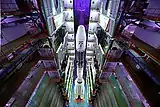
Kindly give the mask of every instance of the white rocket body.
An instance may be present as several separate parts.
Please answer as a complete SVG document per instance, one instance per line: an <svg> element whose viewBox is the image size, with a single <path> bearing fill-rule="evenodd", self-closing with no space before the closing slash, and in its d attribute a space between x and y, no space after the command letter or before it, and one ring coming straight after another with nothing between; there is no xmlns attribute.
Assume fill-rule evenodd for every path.
<svg viewBox="0 0 160 107"><path fill-rule="evenodd" d="M75 100L76 99L80 99L78 98L83 99L84 99L85 90L84 85L84 79L82 77L81 83L77 82L80 80L77 78L75 80L74 95Z"/></svg>
<svg viewBox="0 0 160 107"><path fill-rule="evenodd" d="M85 27L82 25L81 24L78 28L76 36L76 51L77 51L76 55L77 59L76 57L77 67L77 77L75 81L75 85L74 90L75 94L75 98L78 99L78 98L83 99L84 97L84 89L85 91L84 86L83 72L84 60L84 56L85 58L84 54L86 47L86 36Z"/></svg>

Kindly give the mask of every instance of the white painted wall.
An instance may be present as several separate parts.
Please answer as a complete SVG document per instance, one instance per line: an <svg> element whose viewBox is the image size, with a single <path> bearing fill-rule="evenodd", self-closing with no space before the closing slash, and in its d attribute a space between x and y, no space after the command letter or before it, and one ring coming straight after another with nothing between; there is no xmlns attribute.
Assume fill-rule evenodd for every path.
<svg viewBox="0 0 160 107"><path fill-rule="evenodd" d="M91 10L90 13L90 20L93 21L98 21L99 12L97 11L95 11Z"/></svg>
<svg viewBox="0 0 160 107"><path fill-rule="evenodd" d="M100 16L99 21L99 23L101 27L105 30L108 24L110 19L106 16L105 16L102 14L100 14L99 18Z"/></svg>
<svg viewBox="0 0 160 107"><path fill-rule="evenodd" d="M74 32L74 23L72 22L65 22L65 24L67 32Z"/></svg>
<svg viewBox="0 0 160 107"><path fill-rule="evenodd" d="M100 4L101 0L91 0L91 8L93 9L94 8L95 9L100 8L101 4L101 2Z"/></svg>
<svg viewBox="0 0 160 107"><path fill-rule="evenodd" d="M67 42L67 49L74 49L74 42Z"/></svg>
<svg viewBox="0 0 160 107"><path fill-rule="evenodd" d="M67 37L69 40L74 40L74 34L68 34Z"/></svg>
<svg viewBox="0 0 160 107"><path fill-rule="evenodd" d="M96 23L94 23L90 22L89 25L89 32L95 33L97 31L97 27L100 26Z"/></svg>
<svg viewBox="0 0 160 107"><path fill-rule="evenodd" d="M96 39L94 34L88 34L88 41L95 41Z"/></svg>
<svg viewBox="0 0 160 107"><path fill-rule="evenodd" d="M57 28L63 24L64 22L64 13L63 12L59 14L55 16L54 15L54 20L56 27Z"/></svg>
<svg viewBox="0 0 160 107"><path fill-rule="evenodd" d="M73 10L66 10L68 11L64 11L64 15L66 20L68 21L69 20L74 20Z"/></svg>
<svg viewBox="0 0 160 107"><path fill-rule="evenodd" d="M64 8L73 8L73 0L63 0L64 6Z"/></svg>
<svg viewBox="0 0 160 107"><path fill-rule="evenodd" d="M87 49L92 50L94 50L96 47L96 43L94 42L87 42Z"/></svg>

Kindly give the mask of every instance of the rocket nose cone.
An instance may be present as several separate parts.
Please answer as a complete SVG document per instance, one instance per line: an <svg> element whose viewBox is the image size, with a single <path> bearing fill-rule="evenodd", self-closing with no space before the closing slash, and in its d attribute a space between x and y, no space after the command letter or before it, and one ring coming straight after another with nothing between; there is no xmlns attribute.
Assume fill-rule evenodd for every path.
<svg viewBox="0 0 160 107"><path fill-rule="evenodd" d="M80 30L85 31L85 27L83 25L79 25L78 28Z"/></svg>
<svg viewBox="0 0 160 107"><path fill-rule="evenodd" d="M86 46L86 34L85 27L83 25L79 25L78 28L76 36L76 50L79 51L84 51Z"/></svg>
<svg viewBox="0 0 160 107"><path fill-rule="evenodd" d="M83 25L79 25L77 32L76 38L77 36L77 38L81 38L85 39L86 37L85 27Z"/></svg>

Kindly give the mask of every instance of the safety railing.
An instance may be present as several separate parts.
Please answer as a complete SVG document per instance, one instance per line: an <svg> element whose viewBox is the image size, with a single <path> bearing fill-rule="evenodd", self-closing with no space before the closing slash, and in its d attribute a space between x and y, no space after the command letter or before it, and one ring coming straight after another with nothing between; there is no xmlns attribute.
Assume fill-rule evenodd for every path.
<svg viewBox="0 0 160 107"><path fill-rule="evenodd" d="M72 90L73 78L73 69L74 71L73 67L73 63L70 62L70 56L68 59L67 65L65 71L65 80L66 92L68 95L68 99L70 97L72 93L71 94Z"/></svg>
<svg viewBox="0 0 160 107"><path fill-rule="evenodd" d="M120 106L125 107L130 107L130 105L126 96L124 93L124 91L123 91L121 86L119 82L119 81L116 80L114 75L111 75L110 77L110 81L111 81L113 85L112 84L112 88L116 97L118 102L117 102Z"/></svg>
<svg viewBox="0 0 160 107"><path fill-rule="evenodd" d="M63 100L60 94L58 85L54 82L54 78L50 77L48 74L48 72L45 72L38 84L36 88L32 94L32 95L29 100L27 104L26 103L26 107L45 107L43 106L50 107L63 107Z"/></svg>
<svg viewBox="0 0 160 107"><path fill-rule="evenodd" d="M32 97L31 95L30 99L26 105L26 107L39 106L39 105L41 101L41 96L42 98L45 92L45 88L46 90L49 80L49 74L48 76L47 72L45 72L42 77L36 88L32 94Z"/></svg>

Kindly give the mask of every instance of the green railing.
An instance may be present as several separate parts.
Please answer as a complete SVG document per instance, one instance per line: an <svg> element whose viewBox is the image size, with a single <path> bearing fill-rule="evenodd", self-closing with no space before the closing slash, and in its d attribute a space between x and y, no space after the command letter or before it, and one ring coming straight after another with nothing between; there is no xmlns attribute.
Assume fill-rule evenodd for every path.
<svg viewBox="0 0 160 107"><path fill-rule="evenodd" d="M49 103L51 103L52 99L52 96L50 96L54 94L51 93L54 88L54 85L50 83L47 88L47 89L44 94L42 98L41 102L39 106L40 107L49 107ZM48 106L47 106L47 105L48 105Z"/></svg>
<svg viewBox="0 0 160 107"><path fill-rule="evenodd" d="M42 98L48 85L49 81L49 76L46 72L42 77L39 83L37 88L36 88L29 101L26 106L29 107L38 107L41 102L41 98Z"/></svg>
<svg viewBox="0 0 160 107"><path fill-rule="evenodd" d="M112 82L112 86L109 88L112 88L113 91L117 102L118 104L118 106L123 107L128 107L129 105L127 104L129 104L126 97L125 96L122 89L121 90L120 86L115 78L115 76L113 75L110 76L110 81Z"/></svg>
<svg viewBox="0 0 160 107"><path fill-rule="evenodd" d="M118 103L117 99L116 99L113 91L110 83L109 82L106 86L106 88L108 95L108 99L110 99L108 102L109 107L118 107L118 106L117 102ZM107 96L107 95L106 94L106 96Z"/></svg>
<svg viewBox="0 0 160 107"><path fill-rule="evenodd" d="M132 81L127 78L127 73L126 75L122 69L119 68L121 67L116 67L116 74L118 77L118 79L123 89L123 90L125 93L129 102L130 102L131 106L140 107L144 107L143 102L141 101L144 101L140 99L141 97L140 98L140 93L137 88L133 85L133 81Z"/></svg>
<svg viewBox="0 0 160 107"><path fill-rule="evenodd" d="M109 78L109 82L103 83L98 94L97 95L97 99L96 97L95 104L99 107L130 107L129 103L123 91L120 87L121 87L117 80L116 80L114 75L111 75Z"/></svg>

